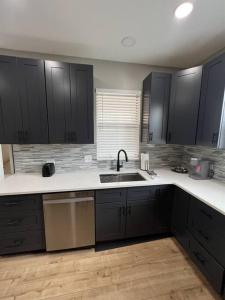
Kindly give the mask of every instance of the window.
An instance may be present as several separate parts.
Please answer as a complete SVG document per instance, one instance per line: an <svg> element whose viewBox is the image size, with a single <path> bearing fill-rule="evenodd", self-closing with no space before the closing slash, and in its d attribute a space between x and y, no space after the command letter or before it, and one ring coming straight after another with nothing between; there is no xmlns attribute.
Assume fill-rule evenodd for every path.
<svg viewBox="0 0 225 300"><path fill-rule="evenodd" d="M105 160L116 159L116 157L118 150L122 149L127 150L128 158L134 160L139 158L139 144L140 110L140 101L141 91L106 90L96 89L96 105L97 139L97 160Z"/></svg>

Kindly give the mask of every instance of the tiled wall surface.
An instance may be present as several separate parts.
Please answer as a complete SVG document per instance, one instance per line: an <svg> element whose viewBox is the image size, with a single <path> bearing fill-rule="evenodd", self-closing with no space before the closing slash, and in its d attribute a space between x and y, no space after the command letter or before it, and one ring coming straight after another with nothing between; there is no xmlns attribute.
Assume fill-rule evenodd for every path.
<svg viewBox="0 0 225 300"><path fill-rule="evenodd" d="M96 156L96 145L13 145L14 160L15 166L15 171L18 172L40 173L42 165L46 162L54 160L56 164L56 171L59 173L76 171L82 169L105 169L109 170L114 167L116 162L106 161L97 161ZM215 178L225 181L225 150L219 150L206 147L172 145L154 145L140 144L140 152L149 152L150 156L150 168L171 167L176 165L187 164L191 157L195 157L209 159L213 161L215 165ZM129 161L128 163L124 163L124 168L140 168L140 161ZM87 163L83 160L85 155L92 155L92 162Z"/></svg>
<svg viewBox="0 0 225 300"><path fill-rule="evenodd" d="M182 163L183 155L183 146L175 145L157 145L141 144L140 147L140 152L145 152L143 153L149 152L150 162L150 168L170 167L175 166Z"/></svg>
<svg viewBox="0 0 225 300"><path fill-rule="evenodd" d="M214 178L221 180L225 182L225 149L221 150L211 148L207 147L193 146L184 146L183 153L183 161L186 165L189 162L191 157L194 157L208 159L214 162L214 169L215 173Z"/></svg>
<svg viewBox="0 0 225 300"><path fill-rule="evenodd" d="M54 160L56 164L56 169L58 173L60 173L82 169L110 169L113 164L114 168L116 162L106 161L97 161L96 156L96 145L64 145L57 144L53 145L13 145L14 160L15 166L15 171L17 172L40 173L42 165L46 162ZM183 153L181 146L163 145L151 145L141 144L140 149L141 152L150 152L150 167L153 168L166 167L176 165L181 162ZM129 161L128 163L124 163L124 168L140 168L140 161ZM92 155L92 162L86 163L84 160L85 155Z"/></svg>
<svg viewBox="0 0 225 300"><path fill-rule="evenodd" d="M59 173L76 171L82 169L95 169L99 168L104 169L109 169L112 167L112 161L97 161L96 156L96 145L77 145L69 144L67 145L55 144L53 145L13 145L14 160L15 168L15 172L24 173L40 173L43 164L49 161L55 161L56 167L56 171ZM139 168L139 161L129 161L128 163L124 163L125 168ZM87 155L92 155L92 162L85 163L84 158ZM115 162L113 162L113 168L115 166Z"/></svg>

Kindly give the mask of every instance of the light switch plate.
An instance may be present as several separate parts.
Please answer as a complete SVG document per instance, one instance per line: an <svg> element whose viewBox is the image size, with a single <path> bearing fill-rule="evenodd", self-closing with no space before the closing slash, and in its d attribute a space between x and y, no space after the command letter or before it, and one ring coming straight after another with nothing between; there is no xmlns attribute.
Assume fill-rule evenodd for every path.
<svg viewBox="0 0 225 300"><path fill-rule="evenodd" d="M84 161L87 163L92 162L92 155L85 155L84 157Z"/></svg>

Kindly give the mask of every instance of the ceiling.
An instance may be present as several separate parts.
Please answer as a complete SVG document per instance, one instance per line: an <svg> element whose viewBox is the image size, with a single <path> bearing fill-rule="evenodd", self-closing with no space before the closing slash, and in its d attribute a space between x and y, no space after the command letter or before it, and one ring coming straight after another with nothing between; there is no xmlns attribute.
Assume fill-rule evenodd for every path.
<svg viewBox="0 0 225 300"><path fill-rule="evenodd" d="M183 2L182 0L0 0L0 48L82 57L163 66L186 67L199 64L211 55L225 47L225 0L188 0L194 3L194 10L190 16L182 20L175 19L174 12L177 5ZM122 47L121 40L125 36L133 36L136 40L136 46L128 48Z"/></svg>

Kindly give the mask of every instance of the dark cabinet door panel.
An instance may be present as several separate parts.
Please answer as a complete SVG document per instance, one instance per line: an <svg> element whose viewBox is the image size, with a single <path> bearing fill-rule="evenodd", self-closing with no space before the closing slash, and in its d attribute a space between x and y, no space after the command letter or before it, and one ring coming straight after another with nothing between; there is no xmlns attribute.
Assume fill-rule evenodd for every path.
<svg viewBox="0 0 225 300"><path fill-rule="evenodd" d="M108 203L96 204L96 240L97 242L106 241L110 241L124 238L125 232L125 221L126 207L123 203L119 202L114 202L112 203Z"/></svg>
<svg viewBox="0 0 225 300"><path fill-rule="evenodd" d="M70 84L69 65L68 63L64 63L52 61L45 61L46 78L47 96L48 115L49 129L49 137L50 143L65 143L69 142L70 134L70 130L69 125L71 121L71 116L70 93Z"/></svg>
<svg viewBox="0 0 225 300"><path fill-rule="evenodd" d="M153 74L152 72L151 89L150 109L149 126L149 142L155 144L159 144L166 143L167 127L168 118L169 102L170 93L171 75L164 73L154 72Z"/></svg>
<svg viewBox="0 0 225 300"><path fill-rule="evenodd" d="M147 235L156 233L155 232L155 224L154 222L155 218L154 213L155 211L156 199L152 198L153 199L127 201L127 211L126 216L127 214L126 229L126 237L135 237Z"/></svg>
<svg viewBox="0 0 225 300"><path fill-rule="evenodd" d="M81 65L71 64L70 67L71 94L71 121L70 128L71 142L83 144L90 143L94 143L93 124L93 66L87 65Z"/></svg>
<svg viewBox="0 0 225 300"><path fill-rule="evenodd" d="M224 105L225 79L225 53L210 62L204 66L203 70L202 89L201 94L200 107L198 127L197 144L200 145L210 146L222 148L225 147L225 134Z"/></svg>
<svg viewBox="0 0 225 300"><path fill-rule="evenodd" d="M46 97L45 84L44 63L42 60L28 59L18 59L19 85L20 94L23 120L23 143L48 143L48 129L47 116Z"/></svg>
<svg viewBox="0 0 225 300"><path fill-rule="evenodd" d="M171 231L171 222L172 208L174 191L174 187L172 186L160 186L157 191L157 198L155 216L155 233L159 234L162 233L170 233Z"/></svg>
<svg viewBox="0 0 225 300"><path fill-rule="evenodd" d="M188 221L190 198L189 194L180 189L176 188L175 190L173 203L172 216L172 224L171 226L172 232L181 245L186 249L190 248L189 247L189 238L187 233Z"/></svg>
<svg viewBox="0 0 225 300"><path fill-rule="evenodd" d="M169 100L170 94L171 74L158 72L153 72L147 76L143 82L142 103L142 125L141 138L142 142L149 143L159 144L166 143L167 125L168 118Z"/></svg>
<svg viewBox="0 0 225 300"><path fill-rule="evenodd" d="M197 126L198 118L199 105L201 84L202 70L202 66L197 67L177 72L173 75L171 96L170 109L170 113L168 129L168 142L174 144L182 144L191 145L196 143Z"/></svg>
<svg viewBox="0 0 225 300"><path fill-rule="evenodd" d="M17 65L17 61L15 57L0 56L0 143L4 144L19 143L21 142L23 132L22 115L21 100L19 94L18 86Z"/></svg>

